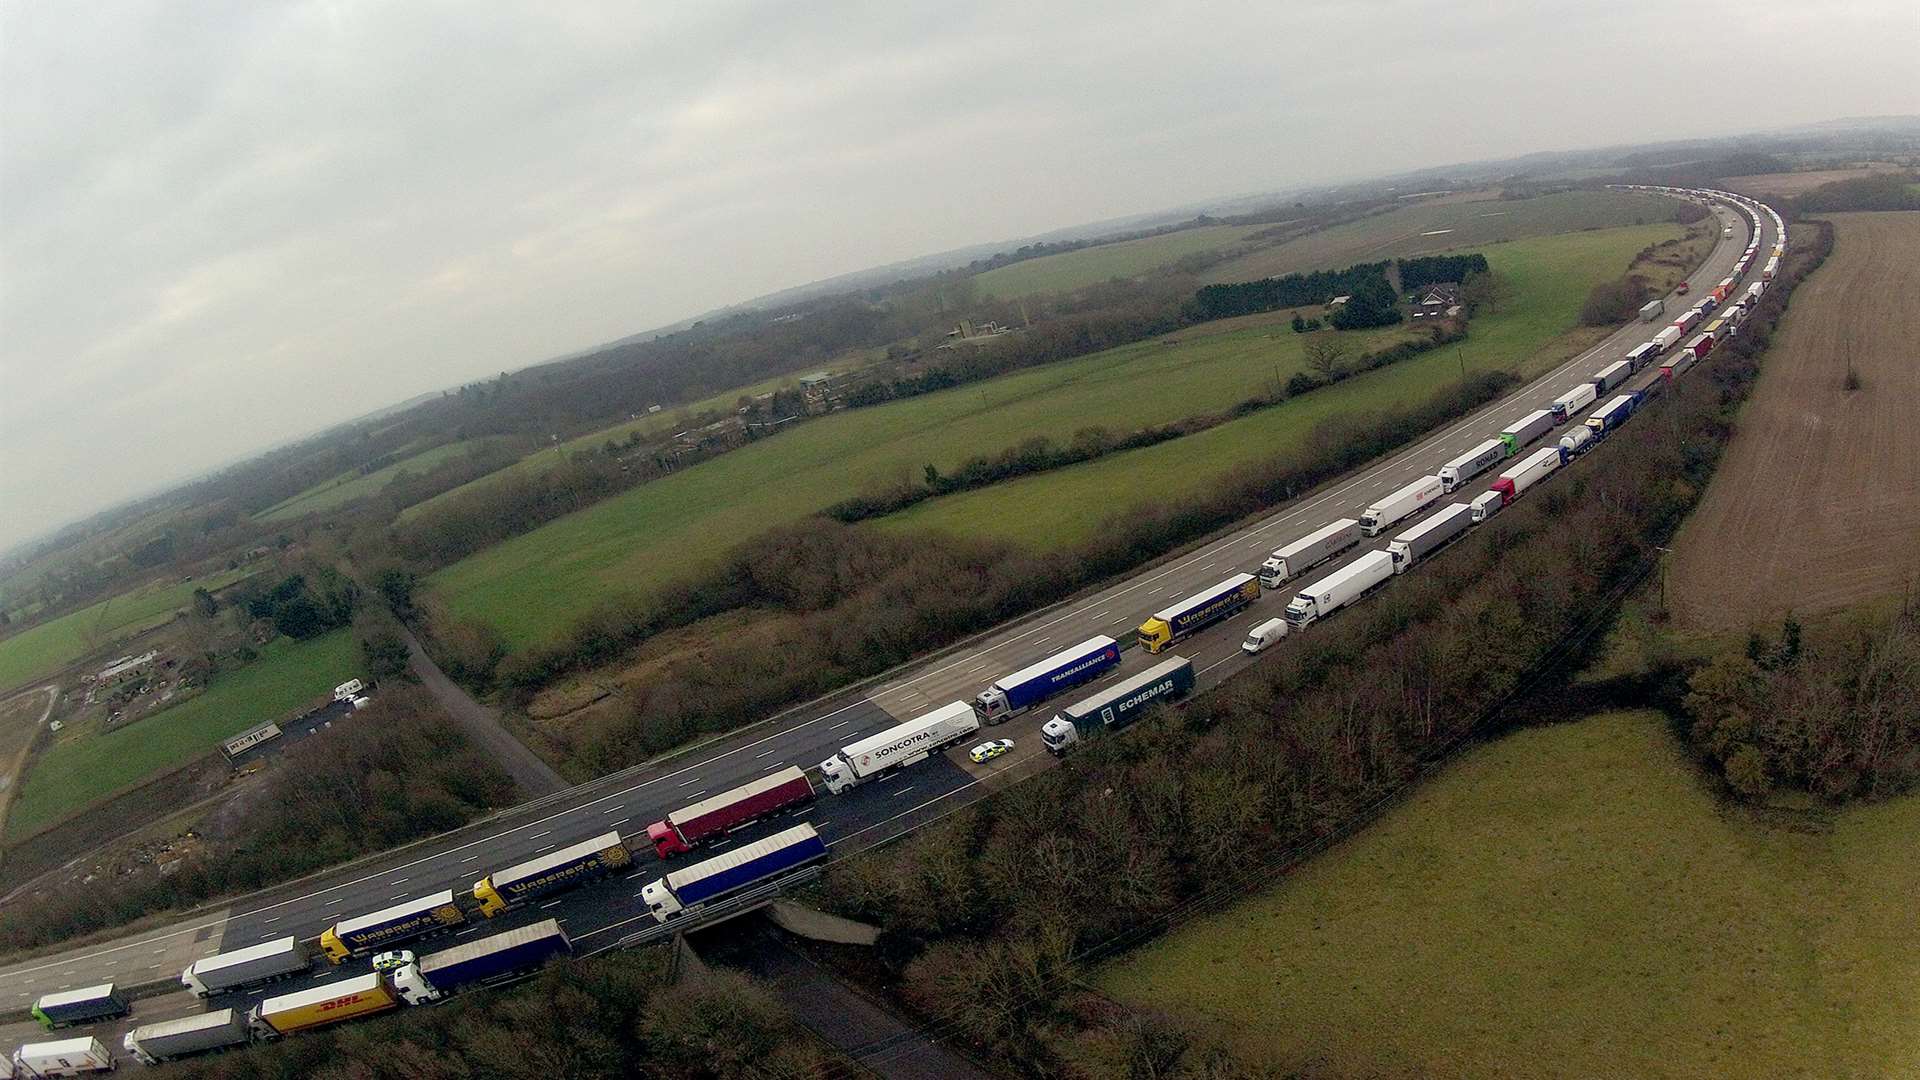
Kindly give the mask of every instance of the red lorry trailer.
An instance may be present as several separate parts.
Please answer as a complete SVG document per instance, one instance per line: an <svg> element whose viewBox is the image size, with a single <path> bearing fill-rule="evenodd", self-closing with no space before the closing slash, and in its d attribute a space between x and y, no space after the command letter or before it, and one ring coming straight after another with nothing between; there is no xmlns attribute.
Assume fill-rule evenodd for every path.
<svg viewBox="0 0 1920 1080"><path fill-rule="evenodd" d="M803 770L790 766L765 777L670 812L665 819L648 826L648 835L660 859L690 851L708 838L719 835L781 810L810 801L815 793Z"/></svg>

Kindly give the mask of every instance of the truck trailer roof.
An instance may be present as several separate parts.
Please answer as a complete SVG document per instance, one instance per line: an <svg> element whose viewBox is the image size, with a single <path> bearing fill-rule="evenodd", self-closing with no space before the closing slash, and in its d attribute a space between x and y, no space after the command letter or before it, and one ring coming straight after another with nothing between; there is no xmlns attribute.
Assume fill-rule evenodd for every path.
<svg viewBox="0 0 1920 1080"><path fill-rule="evenodd" d="M695 865L671 872L664 877L668 888L676 893L688 885L725 872L741 865L810 839L817 839L817 833L810 824L801 824L726 853L705 860Z"/></svg>
<svg viewBox="0 0 1920 1080"><path fill-rule="evenodd" d="M471 962L475 959L511 949L538 940L556 937L567 942L566 935L554 918L541 921L424 956L419 960L420 972L430 978L435 971Z"/></svg>
<svg viewBox="0 0 1920 1080"><path fill-rule="evenodd" d="M1182 667L1190 665L1191 661L1187 658L1175 655L1133 676L1129 677L1062 710L1063 714L1083 716L1088 715L1166 677Z"/></svg>
<svg viewBox="0 0 1920 1080"><path fill-rule="evenodd" d="M498 888L532 877L536 877L553 869L573 863L588 855L618 846L623 842L617 831L609 831L593 838L534 858L489 875L488 879Z"/></svg>
<svg viewBox="0 0 1920 1080"><path fill-rule="evenodd" d="M51 993L42 996L35 1003L35 1007L43 1009L54 1008L65 1005L102 999L112 996L115 983L109 982L93 986Z"/></svg>
<svg viewBox="0 0 1920 1080"><path fill-rule="evenodd" d="M1077 654L1097 652L1118 644L1115 639L1103 635L1092 638L1063 650L995 681L991 686L1003 690L1009 687L1017 686L1050 673L1068 658Z"/></svg>
<svg viewBox="0 0 1920 1080"><path fill-rule="evenodd" d="M1169 623L1190 609L1203 606L1245 586L1247 582L1255 580L1252 574L1240 573L1222 581L1207 589L1189 596L1154 613L1152 618Z"/></svg>
<svg viewBox="0 0 1920 1080"><path fill-rule="evenodd" d="M411 914L454 904L452 890L443 891L416 899L401 902L375 912L339 922L333 928L336 934L343 938L364 929L379 926Z"/></svg>
<svg viewBox="0 0 1920 1080"><path fill-rule="evenodd" d="M297 947L297 941L292 935L271 941L200 959L189 966L188 970L198 975L246 964L256 960L287 953Z"/></svg>
<svg viewBox="0 0 1920 1080"><path fill-rule="evenodd" d="M953 719L963 714L973 716L973 707L970 702L961 701L951 703L898 724L842 748L841 753L850 760L889 746L913 731Z"/></svg>
<svg viewBox="0 0 1920 1080"><path fill-rule="evenodd" d="M384 976L376 971L336 983L329 983L264 1000L259 1007L261 1017L270 1017L356 994L366 993L383 987Z"/></svg>
<svg viewBox="0 0 1920 1080"><path fill-rule="evenodd" d="M697 820L725 806L744 801L804 777L804 771L796 766L789 766L778 771L672 811L666 819L676 826L688 821Z"/></svg>

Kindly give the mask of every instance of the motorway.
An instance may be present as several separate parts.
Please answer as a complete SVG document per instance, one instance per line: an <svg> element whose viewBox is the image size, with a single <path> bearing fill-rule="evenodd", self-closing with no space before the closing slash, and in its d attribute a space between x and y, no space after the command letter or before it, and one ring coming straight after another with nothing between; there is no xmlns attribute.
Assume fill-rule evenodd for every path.
<svg viewBox="0 0 1920 1080"><path fill-rule="evenodd" d="M169 928L20 963L0 972L0 1009L22 1009L42 993L108 981L131 985L175 977L183 956L208 955L291 934L311 939L335 921L447 888L465 890L487 872L615 828L640 844L633 870L528 909L454 931L457 941L540 918L559 917L582 952L606 946L652 921L637 899L641 886L664 871L646 850L645 827L668 810L790 764L811 768L848 742L953 700L970 699L993 679L1099 633L1131 644L1134 628L1162 606L1257 565L1274 549L1338 517L1356 517L1373 500L1425 474L1570 389L1648 338L1662 324L1634 323L1507 396L1394 455L1300 497L1271 514L1116 584L1039 612L897 671L873 684L789 711L724 738L536 800L468 827L252 896ZM703 850L708 855L803 819L815 825L840 857L875 846L1053 764L1041 748L1037 728L1054 710L1042 707L978 737L1013 737L1017 750L982 767L965 760L969 739L951 751L838 796L826 794L792 817L764 823ZM1298 583L1289 583L1229 620L1175 645L1173 652L1193 659L1203 689L1256 662L1237 648L1250 625L1278 616ZM1724 236L1689 280L1706 286L1729 274L1746 241L1746 217L1736 213L1732 236ZM200 1006L180 993L141 1004L146 1018L196 1011ZM1068 695L1073 700L1158 660L1129 647L1117 674ZM273 988L273 993L366 970L362 959ZM1447 499L1466 502L1491 484L1491 470ZM1348 555L1384 548L1390 537L1419 520L1410 519ZM1592 410L1590 406L1536 445L1547 445ZM1659 373L1656 366L1636 375L1628 387L1641 388ZM1669 314L1684 310L1690 298L1669 297ZM1313 580L1341 564L1335 562L1309 572Z"/></svg>

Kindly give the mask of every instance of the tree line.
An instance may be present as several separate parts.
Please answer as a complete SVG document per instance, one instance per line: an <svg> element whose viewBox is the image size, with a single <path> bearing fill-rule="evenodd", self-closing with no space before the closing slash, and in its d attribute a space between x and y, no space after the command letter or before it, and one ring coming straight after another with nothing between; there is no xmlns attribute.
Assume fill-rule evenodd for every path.
<svg viewBox="0 0 1920 1080"><path fill-rule="evenodd" d="M1491 270L1485 255L1478 253L1427 256L1396 260L1401 290L1411 294L1431 284L1464 282L1471 274L1489 274Z"/></svg>
<svg viewBox="0 0 1920 1080"><path fill-rule="evenodd" d="M1190 319L1197 322L1313 305L1322 305L1339 296L1353 294L1377 282L1385 287L1390 297L1394 289L1386 282L1387 261L1354 265L1342 270L1323 270L1245 282L1208 284L1196 291L1188 311Z"/></svg>

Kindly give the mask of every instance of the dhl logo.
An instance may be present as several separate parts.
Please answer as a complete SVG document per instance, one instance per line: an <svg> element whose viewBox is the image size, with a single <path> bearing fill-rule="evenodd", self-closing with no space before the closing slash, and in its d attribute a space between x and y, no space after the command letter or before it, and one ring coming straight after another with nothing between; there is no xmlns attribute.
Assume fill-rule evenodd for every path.
<svg viewBox="0 0 1920 1080"><path fill-rule="evenodd" d="M334 1011L366 1000L366 994L357 993L343 998L334 999L315 1006L316 1011L323 1012Z"/></svg>

